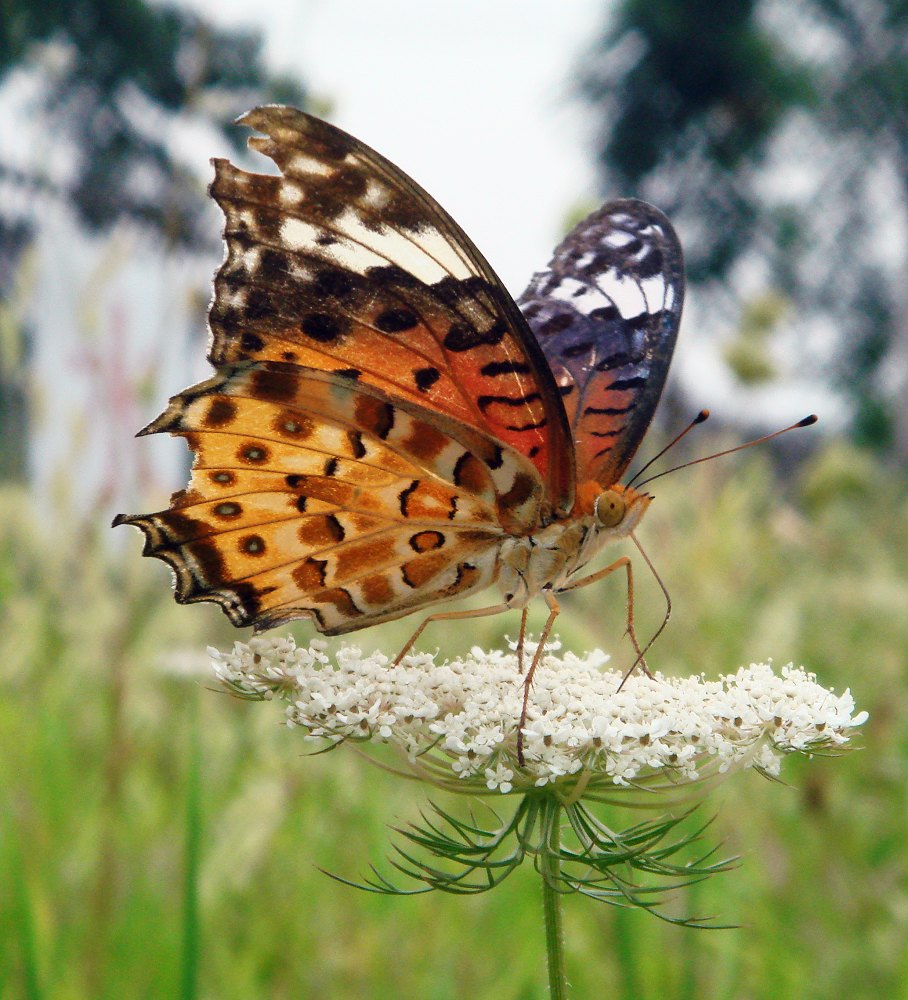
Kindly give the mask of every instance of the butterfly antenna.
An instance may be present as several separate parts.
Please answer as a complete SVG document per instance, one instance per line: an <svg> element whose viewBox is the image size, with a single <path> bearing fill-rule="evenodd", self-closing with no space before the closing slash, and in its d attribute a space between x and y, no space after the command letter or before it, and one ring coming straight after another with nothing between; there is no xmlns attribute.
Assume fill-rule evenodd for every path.
<svg viewBox="0 0 908 1000"><path fill-rule="evenodd" d="M767 442L779 436L795 429L809 426L817 422L818 418L814 413L793 424L740 445L693 460L671 468L648 478L637 484L637 489L661 477L690 466L740 451L753 446Z"/></svg>
<svg viewBox="0 0 908 1000"><path fill-rule="evenodd" d="M689 424L655 455L642 466L626 484L631 487L636 479L637 479L660 458L681 440L697 425L706 421L710 415L710 411L703 408Z"/></svg>
<svg viewBox="0 0 908 1000"><path fill-rule="evenodd" d="M666 628L672 613L672 603L670 593L651 560L634 533L629 536L634 543L661 588L666 601L666 610L661 624L642 650L638 654L632 665L625 673L617 689L620 692L626 682L639 664L643 662L646 654Z"/></svg>

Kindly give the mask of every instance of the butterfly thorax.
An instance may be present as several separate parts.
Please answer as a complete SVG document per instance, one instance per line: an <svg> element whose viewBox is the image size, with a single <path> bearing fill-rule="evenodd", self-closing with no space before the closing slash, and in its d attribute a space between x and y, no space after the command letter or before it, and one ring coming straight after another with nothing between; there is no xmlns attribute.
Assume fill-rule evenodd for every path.
<svg viewBox="0 0 908 1000"><path fill-rule="evenodd" d="M617 485L605 491L597 484L582 484L578 489L578 501L568 518L548 524L528 536L509 538L502 543L500 554L501 571L497 579L506 603L513 607L521 607L547 587L558 592L607 544L627 537L638 525L652 498L631 488Z"/></svg>

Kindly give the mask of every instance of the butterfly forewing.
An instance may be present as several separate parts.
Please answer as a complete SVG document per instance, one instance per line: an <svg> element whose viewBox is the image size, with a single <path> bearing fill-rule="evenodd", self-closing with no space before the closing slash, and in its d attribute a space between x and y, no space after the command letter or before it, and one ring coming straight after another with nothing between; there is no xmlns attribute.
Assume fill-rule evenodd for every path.
<svg viewBox="0 0 908 1000"><path fill-rule="evenodd" d="M561 392L563 402L573 433L578 481L595 480L607 488L617 482L631 460L649 424L663 388L679 326L684 290L682 254L678 238L666 217L650 205L633 199L611 202L579 224L557 248L547 269L535 275L518 303L542 347Z"/></svg>
<svg viewBox="0 0 908 1000"><path fill-rule="evenodd" d="M574 474L569 428L546 360L515 303L467 236L437 203L398 168L357 140L324 122L289 108L264 107L245 115L242 122L266 134L249 140L252 147L272 158L282 170L279 177L248 173L223 160L215 161L216 175L211 190L226 216L227 259L217 275L209 320L213 336L210 359L216 366L245 359L281 361L342 374L490 434L529 458L545 482L552 507L564 511L571 509Z"/></svg>

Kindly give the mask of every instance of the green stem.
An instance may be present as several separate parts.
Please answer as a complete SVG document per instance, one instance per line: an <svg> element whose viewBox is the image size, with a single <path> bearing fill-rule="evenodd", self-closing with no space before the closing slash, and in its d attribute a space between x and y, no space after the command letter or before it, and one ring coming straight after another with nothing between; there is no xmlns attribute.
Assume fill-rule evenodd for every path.
<svg viewBox="0 0 908 1000"><path fill-rule="evenodd" d="M557 888L560 871L560 804L553 802L551 811L546 810L548 823L540 860L540 872L542 876L542 886L548 977L551 1000L567 1000L567 983L565 974L563 921L561 895Z"/></svg>
<svg viewBox="0 0 908 1000"><path fill-rule="evenodd" d="M201 741L199 716L200 708L199 692L195 691L190 701L188 764L186 803L186 826L183 919L183 931L180 997L184 1000L195 1000L198 995L199 945L199 915L198 892L201 834Z"/></svg>

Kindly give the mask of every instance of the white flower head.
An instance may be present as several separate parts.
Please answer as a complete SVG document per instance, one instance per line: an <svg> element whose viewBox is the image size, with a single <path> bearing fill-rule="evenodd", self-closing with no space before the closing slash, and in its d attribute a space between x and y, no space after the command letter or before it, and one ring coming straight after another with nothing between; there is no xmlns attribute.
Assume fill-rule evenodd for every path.
<svg viewBox="0 0 908 1000"><path fill-rule="evenodd" d="M440 661L425 652L408 656L395 666L383 653L362 654L356 646L342 646L330 660L323 639L299 648L290 637L255 638L226 652L209 650L217 677L233 691L246 698L279 698L288 702L287 723L323 743L366 742L395 746L409 771L446 788L487 794L523 793L545 785L568 797L580 790L692 782L748 766L776 776L784 753L841 749L868 714L856 711L851 693L835 694L802 668L789 665L777 672L768 664L755 664L709 682L700 675L680 678L634 673L621 687L622 673L604 667L607 658L598 650L582 658L550 643L536 670L523 735L524 764L517 763L517 738L524 690L516 652L472 650L466 658Z"/></svg>

